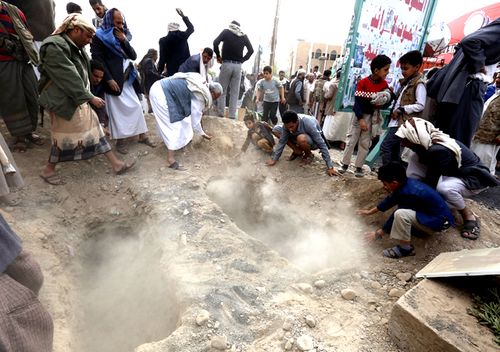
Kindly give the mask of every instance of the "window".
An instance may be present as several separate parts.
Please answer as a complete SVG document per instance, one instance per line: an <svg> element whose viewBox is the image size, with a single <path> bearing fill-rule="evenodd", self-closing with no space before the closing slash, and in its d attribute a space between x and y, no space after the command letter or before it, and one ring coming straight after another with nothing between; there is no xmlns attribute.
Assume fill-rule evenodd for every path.
<svg viewBox="0 0 500 352"><path fill-rule="evenodd" d="M322 53L320 49L317 49L315 52L314 58L319 59L321 57Z"/></svg>
<svg viewBox="0 0 500 352"><path fill-rule="evenodd" d="M336 60L337 56L337 52L334 50L332 51L331 51L329 59L333 61Z"/></svg>

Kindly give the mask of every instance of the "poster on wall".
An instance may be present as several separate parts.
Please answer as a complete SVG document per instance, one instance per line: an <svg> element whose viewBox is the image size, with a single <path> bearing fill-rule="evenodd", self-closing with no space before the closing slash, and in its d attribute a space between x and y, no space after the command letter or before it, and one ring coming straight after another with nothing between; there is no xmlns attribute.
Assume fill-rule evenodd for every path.
<svg viewBox="0 0 500 352"><path fill-rule="evenodd" d="M399 87L399 79L402 78L398 60L405 53L412 50L423 50L424 41L427 34L429 25L436 5L437 0L357 0L349 34L345 47L344 62L336 105L336 109L352 107L354 103L354 94L358 80L371 74L370 65L374 57L380 54L388 56L392 61L390 72L386 79L395 92Z"/></svg>

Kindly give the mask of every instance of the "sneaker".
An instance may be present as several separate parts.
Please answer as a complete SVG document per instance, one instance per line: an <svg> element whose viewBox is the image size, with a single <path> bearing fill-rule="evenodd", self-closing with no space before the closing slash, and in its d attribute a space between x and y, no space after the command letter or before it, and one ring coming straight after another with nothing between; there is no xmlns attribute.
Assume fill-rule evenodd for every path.
<svg viewBox="0 0 500 352"><path fill-rule="evenodd" d="M355 172L354 173L355 177L362 178L360 177L364 177L364 174L361 168L356 168Z"/></svg>
<svg viewBox="0 0 500 352"><path fill-rule="evenodd" d="M344 174L348 169L348 165L344 165L346 164L342 165L342 167L338 169L338 171L340 174Z"/></svg>

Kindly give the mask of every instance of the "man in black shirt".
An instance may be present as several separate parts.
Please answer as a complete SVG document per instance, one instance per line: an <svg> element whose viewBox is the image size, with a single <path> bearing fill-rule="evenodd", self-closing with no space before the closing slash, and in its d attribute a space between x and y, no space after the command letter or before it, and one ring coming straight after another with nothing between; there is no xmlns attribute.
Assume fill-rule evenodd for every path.
<svg viewBox="0 0 500 352"><path fill-rule="evenodd" d="M219 98L218 103L219 113L223 116L226 98L226 93L229 89L230 98L229 105L229 118L235 119L236 115L237 103L241 77L241 64L250 58L254 51L248 37L241 31L239 22L232 21L228 29L224 29L214 41L213 43L217 61L222 64L220 69L219 82L223 88L223 95ZM219 51L219 46L223 41L222 53ZM243 57L243 50L246 46L247 52Z"/></svg>
<svg viewBox="0 0 500 352"><path fill-rule="evenodd" d="M163 73L166 64L167 77L171 76L178 72L180 66L184 61L190 57L190 53L189 46L187 41L189 37L194 31L194 27L187 17L183 14L182 10L178 8L176 11L182 18L187 28L187 31L179 31L179 23L169 23L168 28L169 32L168 35L159 40L160 56L158 66L159 73Z"/></svg>

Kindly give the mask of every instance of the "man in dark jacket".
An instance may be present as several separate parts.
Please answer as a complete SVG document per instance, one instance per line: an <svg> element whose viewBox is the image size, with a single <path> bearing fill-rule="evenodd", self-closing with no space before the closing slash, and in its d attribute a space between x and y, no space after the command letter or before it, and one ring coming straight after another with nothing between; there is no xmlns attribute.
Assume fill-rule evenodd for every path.
<svg viewBox="0 0 500 352"><path fill-rule="evenodd" d="M477 194L488 187L498 186L500 182L494 177L475 154L461 142L450 137L435 127L428 121L418 118L410 118L396 131L396 136L402 139L402 144L413 152L409 159L407 173L409 177L420 179L440 193L451 208L458 210L464 221L464 225L461 231L461 237L474 240L478 238L480 233L479 222L470 208L466 206L464 198Z"/></svg>
<svg viewBox="0 0 500 352"><path fill-rule="evenodd" d="M214 50L218 62L222 64L220 68L219 82L223 88L223 95L219 98L218 103L219 114L224 117L224 110L226 99L226 94L230 94L229 105L229 118L236 119L237 102L239 94L241 78L241 64L250 58L254 51L252 46L247 36L240 30L240 24L236 21L232 21L228 29L224 29L213 42ZM219 46L221 42L223 43L222 52L220 51ZM246 46L247 52L243 56L243 51Z"/></svg>
<svg viewBox="0 0 500 352"><path fill-rule="evenodd" d="M305 70L299 68L296 78L291 82L290 87L286 99L289 106L289 109L298 113L304 113L304 84L303 84L306 72ZM308 92L305 94L309 94Z"/></svg>
<svg viewBox="0 0 500 352"><path fill-rule="evenodd" d="M201 54L197 54L193 55L186 60L179 68L179 72L195 72L199 73L204 77L206 81L208 81L208 77L207 73L210 66L211 66L211 62L213 55L213 49L206 47Z"/></svg>
<svg viewBox="0 0 500 352"><path fill-rule="evenodd" d="M437 104L435 117L430 116L430 120L441 130L469 147L480 121L484 104L483 98L487 84L491 78L485 76L487 66L495 64L500 61L500 47L498 40L500 36L500 18L496 20L463 38L458 45L452 60L448 65L438 71L427 83L427 96L435 100Z"/></svg>
<svg viewBox="0 0 500 352"><path fill-rule="evenodd" d="M184 14L181 9L177 8L176 11L182 18L187 28L187 31L179 31L179 23L169 23L168 28L169 34L159 40L160 56L158 66L158 71L163 74L166 68L166 76L168 77L173 75L179 71L179 67L184 61L190 57L190 52L188 42L187 43L189 37L194 31L194 27L187 17Z"/></svg>

